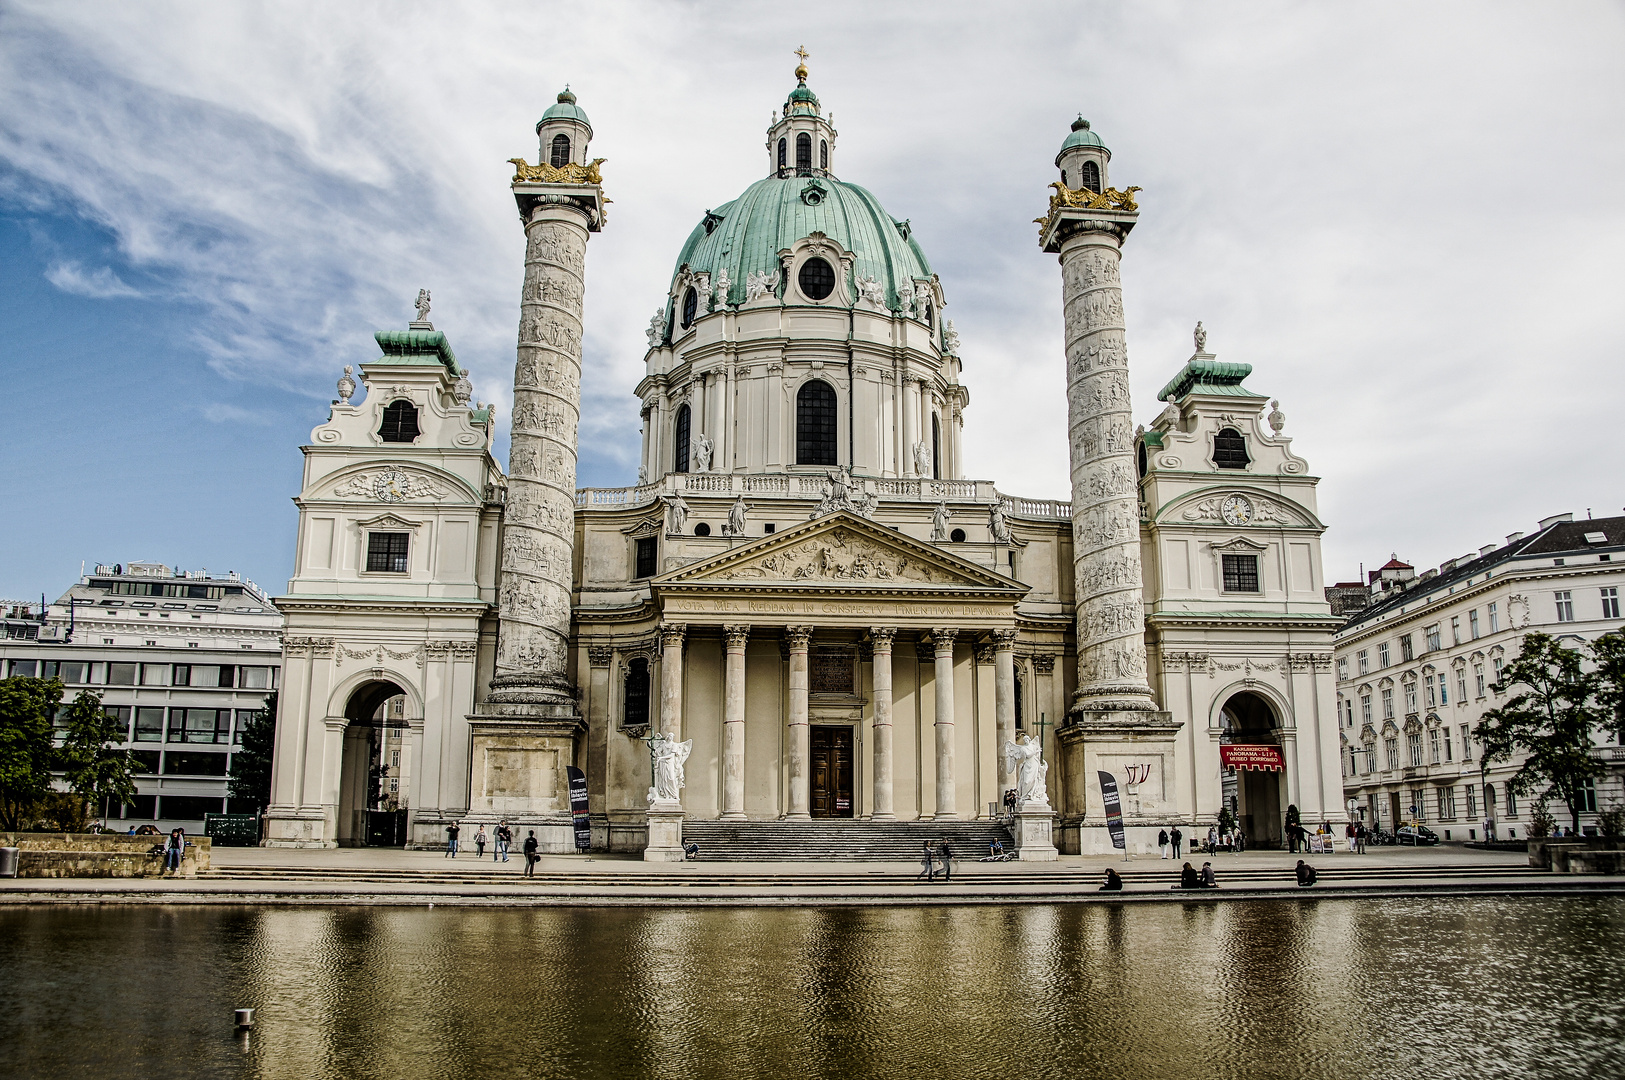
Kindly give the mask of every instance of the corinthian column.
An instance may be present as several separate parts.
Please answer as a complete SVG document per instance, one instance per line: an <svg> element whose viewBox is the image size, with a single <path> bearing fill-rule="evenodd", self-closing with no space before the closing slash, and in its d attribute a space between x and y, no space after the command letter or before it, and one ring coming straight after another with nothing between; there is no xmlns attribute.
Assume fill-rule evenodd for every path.
<svg viewBox="0 0 1625 1080"><path fill-rule="evenodd" d="M1015 741L1015 703L1014 646L1017 630L995 630L992 634L995 652L995 713L999 734L996 752L998 775L998 789L1001 799L1005 791L1016 786L1016 778L1009 773L1003 744Z"/></svg>
<svg viewBox="0 0 1625 1080"><path fill-rule="evenodd" d="M810 751L808 651L812 628L805 626L788 626L784 631L788 647L789 662L788 685L788 738L787 743L789 796L787 818L805 819L810 817Z"/></svg>
<svg viewBox="0 0 1625 1080"><path fill-rule="evenodd" d="M894 820L893 707L892 657L896 629L891 627L876 627L869 631L873 647L873 699L874 783L872 817L876 820Z"/></svg>
<svg viewBox="0 0 1625 1080"><path fill-rule="evenodd" d="M516 364L507 503L504 519L500 595L500 644L490 698L496 702L573 703L567 655L571 618L572 555L580 388L584 259L592 217L589 210L561 196L543 196L533 203L526 221L527 246Z"/></svg>
<svg viewBox="0 0 1625 1080"><path fill-rule="evenodd" d="M1156 709L1147 681L1134 436L1129 391L1129 377L1119 267L1121 244L1137 218L1131 198L1119 200L1129 210L1055 205L1045 229L1045 250L1058 251L1062 268L1074 543L1078 687L1073 711Z"/></svg>
<svg viewBox="0 0 1625 1080"><path fill-rule="evenodd" d="M936 805L935 819L941 820L957 818L954 779L955 747L955 709L953 685L954 671L954 643L958 629L938 628L931 631L934 652L935 668L934 697L935 701Z"/></svg>
<svg viewBox="0 0 1625 1080"><path fill-rule="evenodd" d="M724 627L726 646L722 749L723 781L722 818L743 819L745 814L745 652L750 630L749 625L729 625Z"/></svg>

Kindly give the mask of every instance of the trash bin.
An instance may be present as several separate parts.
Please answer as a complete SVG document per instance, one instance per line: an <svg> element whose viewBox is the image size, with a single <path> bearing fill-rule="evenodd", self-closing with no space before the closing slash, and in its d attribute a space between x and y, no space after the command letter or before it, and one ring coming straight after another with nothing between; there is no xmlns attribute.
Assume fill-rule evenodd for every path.
<svg viewBox="0 0 1625 1080"><path fill-rule="evenodd" d="M0 877L7 878L14 878L18 876L19 856L19 847L0 847Z"/></svg>

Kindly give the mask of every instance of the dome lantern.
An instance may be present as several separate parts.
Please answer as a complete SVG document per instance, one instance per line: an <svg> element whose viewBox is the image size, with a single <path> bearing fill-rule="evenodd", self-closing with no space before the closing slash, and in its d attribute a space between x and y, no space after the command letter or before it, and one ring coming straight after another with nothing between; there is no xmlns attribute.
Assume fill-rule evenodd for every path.
<svg viewBox="0 0 1625 1080"><path fill-rule="evenodd" d="M767 145L770 175L781 177L807 176L822 177L830 175L836 134L831 124L822 114L818 96L805 84L809 73L806 62L809 55L803 47L793 52L800 59L794 71L798 83L790 92L778 117L769 125Z"/></svg>
<svg viewBox="0 0 1625 1080"><path fill-rule="evenodd" d="M539 143L538 163L558 168L566 164L586 165L589 161L588 150L593 131L586 113L577 103L577 98L567 85L557 96L556 103L547 109L536 126Z"/></svg>
<svg viewBox="0 0 1625 1080"><path fill-rule="evenodd" d="M1103 191L1108 185L1107 167L1111 154L1098 134L1093 131L1089 121L1079 113L1055 160L1056 166L1061 170L1063 183L1072 190L1088 189L1097 192Z"/></svg>

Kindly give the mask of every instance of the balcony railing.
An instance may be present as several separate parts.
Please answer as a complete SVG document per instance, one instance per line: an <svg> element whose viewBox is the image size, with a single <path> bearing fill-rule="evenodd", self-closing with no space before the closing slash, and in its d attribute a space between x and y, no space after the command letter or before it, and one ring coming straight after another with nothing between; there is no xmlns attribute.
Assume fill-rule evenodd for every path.
<svg viewBox="0 0 1625 1080"><path fill-rule="evenodd" d="M577 508L611 510L652 504L665 495L693 495L703 497L727 497L748 496L754 499L821 499L829 480L822 474L799 474L674 473L648 484L629 487L576 489ZM1067 501L1009 496L997 491L991 481L905 478L874 478L855 476L851 481L855 490L872 492L883 504L899 502L932 505L941 502L990 504L1000 501L1008 518L1070 521L1073 506Z"/></svg>

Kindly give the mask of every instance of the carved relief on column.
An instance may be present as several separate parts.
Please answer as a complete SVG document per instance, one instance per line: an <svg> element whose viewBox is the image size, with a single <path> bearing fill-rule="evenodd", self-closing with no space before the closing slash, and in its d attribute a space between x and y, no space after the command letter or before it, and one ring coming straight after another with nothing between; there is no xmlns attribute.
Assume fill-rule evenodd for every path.
<svg viewBox="0 0 1625 1080"><path fill-rule="evenodd" d="M1003 744L1016 740L1014 646L1018 633L1014 628L996 630L991 633L994 665L995 713L999 734L995 755L998 763L998 790L1001 796L1005 790L1016 785L1009 773Z"/></svg>
<svg viewBox="0 0 1625 1080"><path fill-rule="evenodd" d="M870 630L870 643L872 661L874 766L873 819L887 820L895 818L894 804L893 705L892 659L895 627L875 627Z"/></svg>
<svg viewBox="0 0 1625 1080"><path fill-rule="evenodd" d="M680 623L662 623L659 629L662 656L659 730L668 737L681 741L682 721L683 667L683 653L687 626Z"/></svg>
<svg viewBox="0 0 1625 1080"><path fill-rule="evenodd" d="M538 205L527 223L527 245L516 360L507 500L504 516L500 593L501 632L491 700L510 701L572 700L567 666L580 389L584 264L589 222L582 211L545 203Z"/></svg>
<svg viewBox="0 0 1625 1080"><path fill-rule="evenodd" d="M1079 661L1077 706L1086 709L1155 709L1147 679L1134 434L1130 403L1128 362L1119 274L1120 240L1116 233L1083 228L1062 243L1061 254L1066 331L1068 420L1072 484L1077 633Z"/></svg>
<svg viewBox="0 0 1625 1080"><path fill-rule="evenodd" d="M730 819L743 819L745 794L745 654L751 627L747 625L727 625L723 627L726 642L723 712L722 751L723 786L722 817Z"/></svg>
<svg viewBox="0 0 1625 1080"><path fill-rule="evenodd" d="M957 628L938 628L931 631L935 664L935 712L934 717L936 764L936 819L956 819L955 764L955 708L953 682L953 651Z"/></svg>

